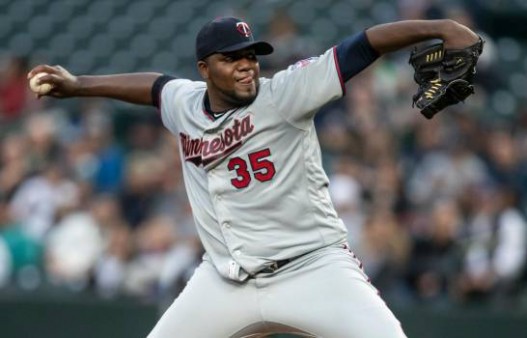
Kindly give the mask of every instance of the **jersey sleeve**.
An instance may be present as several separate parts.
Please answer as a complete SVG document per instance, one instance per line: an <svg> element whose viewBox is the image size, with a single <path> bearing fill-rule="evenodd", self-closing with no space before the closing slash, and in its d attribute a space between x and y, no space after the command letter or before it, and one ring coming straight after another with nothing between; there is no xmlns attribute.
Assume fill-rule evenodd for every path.
<svg viewBox="0 0 527 338"><path fill-rule="evenodd" d="M178 120L177 110L178 106L181 107L184 97L185 92L192 83L192 81L185 79L171 79L165 83L160 90L158 107L160 112L162 121L166 128L175 134L177 134Z"/></svg>
<svg viewBox="0 0 527 338"><path fill-rule="evenodd" d="M166 83L176 78L165 74L157 78L154 83L151 89L152 104L157 108L159 109L160 107L160 98L161 92L164 87Z"/></svg>
<svg viewBox="0 0 527 338"><path fill-rule="evenodd" d="M341 75L335 48L332 48L325 52L323 55L299 61L293 65L289 66L286 70L276 73L271 80L270 85L271 98L273 105L286 121L299 128L304 129L308 128L317 110L323 105L330 101L341 97L345 91Z"/></svg>

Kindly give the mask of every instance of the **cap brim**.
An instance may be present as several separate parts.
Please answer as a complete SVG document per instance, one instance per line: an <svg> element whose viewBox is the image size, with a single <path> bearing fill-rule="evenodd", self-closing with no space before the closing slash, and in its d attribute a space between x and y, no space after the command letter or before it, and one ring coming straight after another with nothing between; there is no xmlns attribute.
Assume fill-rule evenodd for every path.
<svg viewBox="0 0 527 338"><path fill-rule="evenodd" d="M271 54L274 50L271 44L264 41L247 41L241 43L235 44L217 51L217 52L221 53L228 52L232 52L248 48L253 48L256 55L267 55Z"/></svg>

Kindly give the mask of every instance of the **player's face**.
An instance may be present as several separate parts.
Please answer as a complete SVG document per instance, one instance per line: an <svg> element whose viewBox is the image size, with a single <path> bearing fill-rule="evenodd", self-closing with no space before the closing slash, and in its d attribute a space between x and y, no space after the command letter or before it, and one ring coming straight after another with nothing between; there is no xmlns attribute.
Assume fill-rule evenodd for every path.
<svg viewBox="0 0 527 338"><path fill-rule="evenodd" d="M244 106L253 102L258 92L259 84L259 64L253 49L245 49L239 51L213 54L204 61L198 61L198 67L201 74L207 82L207 86L209 97L213 106L219 106L226 109L228 108Z"/></svg>

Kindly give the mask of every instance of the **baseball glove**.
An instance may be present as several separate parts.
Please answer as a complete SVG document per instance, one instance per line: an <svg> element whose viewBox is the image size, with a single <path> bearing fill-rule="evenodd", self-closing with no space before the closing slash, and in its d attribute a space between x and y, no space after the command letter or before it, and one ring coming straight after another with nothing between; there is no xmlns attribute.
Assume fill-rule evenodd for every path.
<svg viewBox="0 0 527 338"><path fill-rule="evenodd" d="M477 43L463 49L447 49L445 50L442 43L429 46L422 49L414 49L410 56L409 62L413 67L415 71L414 78L419 87L417 92L413 97L413 103L412 107L417 106L425 117L430 119L437 113L446 107L463 101L469 96L474 93L473 81L473 77L476 71L476 65L479 57L482 52L484 42L481 38Z"/></svg>

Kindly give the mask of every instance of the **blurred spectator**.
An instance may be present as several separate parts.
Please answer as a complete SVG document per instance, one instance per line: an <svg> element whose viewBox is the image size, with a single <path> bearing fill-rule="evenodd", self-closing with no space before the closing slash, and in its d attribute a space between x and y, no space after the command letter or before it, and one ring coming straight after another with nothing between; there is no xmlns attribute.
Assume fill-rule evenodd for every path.
<svg viewBox="0 0 527 338"><path fill-rule="evenodd" d="M376 166L372 168L371 182L369 185L369 192L372 205L377 209L395 211L401 220L406 217L410 207L406 193L404 189L403 175L401 170L401 166L394 160L391 157L387 156L384 158L380 157Z"/></svg>
<svg viewBox="0 0 527 338"><path fill-rule="evenodd" d="M321 52L316 45L314 41L308 37L302 36L297 25L285 10L276 10L271 19L268 28L268 32L264 39L274 46L274 52L263 60L262 68L262 72L270 75L276 71L283 69L305 58L316 56Z"/></svg>
<svg viewBox="0 0 527 338"><path fill-rule="evenodd" d="M75 291L83 290L88 287L95 265L103 250L103 240L101 232L94 218L88 213L84 211L77 211L66 216L51 230L45 242L46 248L46 269L49 281L54 285L63 286Z"/></svg>
<svg viewBox="0 0 527 338"><path fill-rule="evenodd" d="M179 154L178 139L168 132L164 130L161 134L159 145L159 156L165 163L161 171L161 178L162 180L155 205L155 213L165 215L177 220L181 228L185 228L184 233L195 233L195 229L189 203L184 186L181 161Z"/></svg>
<svg viewBox="0 0 527 338"><path fill-rule="evenodd" d="M67 212L74 209L79 204L79 190L76 184L65 176L64 169L58 163L48 163L41 173L24 181L15 193L11 202L11 210L13 217L21 223L25 232L37 240L41 241L55 222L59 216L67 214Z"/></svg>
<svg viewBox="0 0 527 338"><path fill-rule="evenodd" d="M7 196L11 196L16 190L26 177L29 172L29 159L25 156L28 151L28 141L25 135L15 134L14 133L8 135L2 140L0 158L0 191Z"/></svg>
<svg viewBox="0 0 527 338"><path fill-rule="evenodd" d="M101 233L104 237L109 238L111 233L116 229L125 228L131 228L126 222L123 216L117 197L109 194L99 194L93 196L90 201L89 211L91 216L98 225Z"/></svg>
<svg viewBox="0 0 527 338"><path fill-rule="evenodd" d="M201 263L204 250L196 233L194 236L183 239L179 238L176 244L168 254L159 278L160 300L167 308L172 302L175 299L183 289L197 267Z"/></svg>
<svg viewBox="0 0 527 338"><path fill-rule="evenodd" d="M428 232L418 237L414 237L407 272L407 281L417 300L438 305L447 305L451 294L455 287L455 279L461 269L462 253L459 236L463 223L459 208L454 199L443 199L436 202L429 218L424 221L430 223L427 227Z"/></svg>
<svg viewBox="0 0 527 338"><path fill-rule="evenodd" d="M486 183L489 179L485 163L463 143L448 136L446 126L438 120L422 125L418 135L422 153L414 171L409 177L407 189L412 203L419 208L434 204L438 199L459 197L465 189Z"/></svg>
<svg viewBox="0 0 527 338"><path fill-rule="evenodd" d="M357 254L364 263L365 270L371 280L373 285L380 290L383 295L390 299L401 298L400 294L402 287L401 283L409 252L410 244L408 233L403 226L398 221L395 215L389 209L373 209L369 216L363 229L362 242L357 247Z"/></svg>
<svg viewBox="0 0 527 338"><path fill-rule="evenodd" d="M159 281L167 260L178 239L177 232L172 219L165 217L159 216L146 219L136 231L135 236L136 246L137 250L129 266L127 277L124 281L126 291L139 296L156 299L159 294Z"/></svg>
<svg viewBox="0 0 527 338"><path fill-rule="evenodd" d="M381 122L379 118L380 110L373 86L374 79L373 68L369 68L351 80L350 84L347 85L347 93L344 98L347 108L347 117L348 125L363 137L364 142L368 142L368 136L373 135L375 129L378 128L380 122Z"/></svg>
<svg viewBox="0 0 527 338"><path fill-rule="evenodd" d="M353 136L346 128L342 121L335 120L333 121L326 121L324 126L318 133L322 146L327 150L323 156L324 164L330 171L334 171L340 159L345 155L353 154L353 150L359 151L357 141Z"/></svg>
<svg viewBox="0 0 527 338"><path fill-rule="evenodd" d="M516 207L517 201L515 189L503 185L496 188L486 188L474 194L474 204L468 230L467 246L464 261L464 269L459 282L461 300L470 301L493 300L512 302L521 288L520 282L526 271L527 243L527 224L525 218Z"/></svg>
<svg viewBox="0 0 527 338"><path fill-rule="evenodd" d="M162 174L166 164L163 159L154 152L147 153L138 151L129 155L127 159L127 163L125 185L120 194L120 201L124 217L129 224L133 227L137 227L151 215L154 209L158 194L161 189L163 178Z"/></svg>
<svg viewBox="0 0 527 338"><path fill-rule="evenodd" d="M129 127L127 133L127 147L133 151L154 151L159 145L160 139L162 134L159 131L163 129L159 115L147 114L148 115L136 117Z"/></svg>
<svg viewBox="0 0 527 338"><path fill-rule="evenodd" d="M356 177L360 174L360 169L354 161L346 157L342 156L337 161L334 174L329 177L330 181L329 187L329 191L336 210L346 226L348 233L348 242L351 248L355 248L361 242L362 236L362 229L364 221L365 213L364 207L362 201L362 187Z"/></svg>
<svg viewBox="0 0 527 338"><path fill-rule="evenodd" d="M106 246L104 252L98 261L94 273L95 283L98 291L101 295L109 297L118 295L124 292L124 284L127 277L128 270L128 266L133 254L133 243L131 230L127 227L123 226L115 226L107 230L105 244Z"/></svg>
<svg viewBox="0 0 527 338"><path fill-rule="evenodd" d="M41 112L43 113L34 114L28 117L25 121L25 131L27 135L27 152L24 154L29 162L30 175L40 171L50 163L57 161L61 159L60 149L60 145L57 139L57 122L53 114L49 112Z"/></svg>
<svg viewBox="0 0 527 338"><path fill-rule="evenodd" d="M86 139L95 157L95 164L96 166L93 179L94 189L97 192L116 192L121 188L124 175L125 160L123 151L119 145L114 140L113 133L114 135L113 126L108 111L95 110L97 111L88 110L86 117Z"/></svg>
<svg viewBox="0 0 527 338"><path fill-rule="evenodd" d="M515 187L518 194L519 203L522 205L527 197L527 159L523 157L521 151L522 149L518 139L513 132L502 128L494 128L489 134L486 139L486 159L490 174L494 182L500 185Z"/></svg>
<svg viewBox="0 0 527 338"><path fill-rule="evenodd" d="M41 266L41 261L42 249L40 243L26 234L23 230L19 223L15 222L11 217L7 199L5 195L0 195L0 250L1 251L0 266L0 286L10 282L18 285L23 288L33 288L37 286L32 281L28 279L27 271L32 271L38 273Z"/></svg>
<svg viewBox="0 0 527 338"><path fill-rule="evenodd" d="M29 61L27 57L21 56L13 56L0 61L0 121L3 127L9 123L17 122L23 115L30 110L36 110L39 105L36 100L33 93L30 92L27 81L27 73L29 70Z"/></svg>
<svg viewBox="0 0 527 338"><path fill-rule="evenodd" d="M94 272L95 285L99 293L105 296L111 297L123 292L123 287L127 272L127 267L132 257L134 248L131 229L122 216L119 205L118 200L114 197L110 195L100 195L94 198L90 211L91 215L97 223L103 239L104 248L96 264Z"/></svg>

